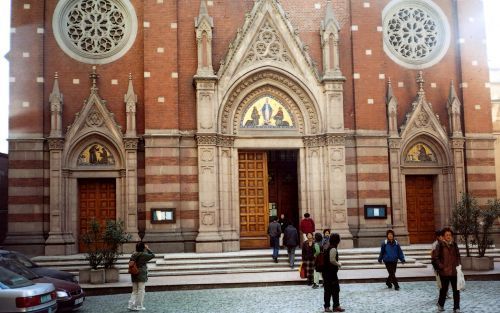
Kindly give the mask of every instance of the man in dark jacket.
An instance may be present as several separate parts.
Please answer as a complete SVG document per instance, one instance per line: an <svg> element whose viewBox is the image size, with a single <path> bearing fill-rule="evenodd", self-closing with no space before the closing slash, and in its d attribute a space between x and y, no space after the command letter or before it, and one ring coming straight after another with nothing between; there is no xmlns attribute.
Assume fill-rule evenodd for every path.
<svg viewBox="0 0 500 313"><path fill-rule="evenodd" d="M378 260L379 264L380 263L384 262L389 275L386 281L386 285L391 289L394 284L395 290L399 290L399 285L397 279L395 275L396 272L398 259L403 263L405 263L405 258L400 246L398 242L394 238L394 234L393 230L387 230L386 235L386 239L382 242L380 254Z"/></svg>
<svg viewBox="0 0 500 313"><path fill-rule="evenodd" d="M452 312L456 313L460 312L460 292L457 288L457 271L456 267L461 264L459 249L453 238L453 231L449 228L445 228L442 230L443 234L443 239L432 253L432 262L437 268L441 282L441 286L438 303L437 302L438 311L444 311L444 306L450 282L451 283L453 292L454 307Z"/></svg>
<svg viewBox="0 0 500 313"><path fill-rule="evenodd" d="M278 256L280 247L279 244L279 240L281 232L281 229L277 216L273 216L271 222L268 227L268 233L270 237L270 244L273 249L273 253L272 257L275 263L278 263Z"/></svg>
<svg viewBox="0 0 500 313"><path fill-rule="evenodd" d="M294 268L295 252L296 247L299 245L299 239L298 232L294 225L288 222L288 226L284 229L284 233L283 242L284 246L286 246L289 260L290 266L292 269Z"/></svg>

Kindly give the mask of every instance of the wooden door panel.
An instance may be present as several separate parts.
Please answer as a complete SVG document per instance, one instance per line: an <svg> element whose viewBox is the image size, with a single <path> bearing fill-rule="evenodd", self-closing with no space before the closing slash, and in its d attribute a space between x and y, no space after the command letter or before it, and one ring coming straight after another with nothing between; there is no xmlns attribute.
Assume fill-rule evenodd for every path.
<svg viewBox="0 0 500 313"><path fill-rule="evenodd" d="M429 243L433 241L435 227L433 198L433 177L431 176L408 175L406 178L406 193L407 215L407 220L408 230L410 234L410 243Z"/></svg>
<svg viewBox="0 0 500 313"><path fill-rule="evenodd" d="M79 233L82 234L88 230L88 225L93 218L97 220L101 225L105 225L107 219L116 220L116 200L115 179L81 179L78 181L79 199ZM80 252L84 252L85 250L82 244L80 243L79 248Z"/></svg>
<svg viewBox="0 0 500 313"><path fill-rule="evenodd" d="M241 248L261 248L268 247L267 228L269 219L268 202L267 177L267 161L266 152L262 151L240 151L238 160L239 176L239 192L240 214L240 234L241 238L240 245Z"/></svg>

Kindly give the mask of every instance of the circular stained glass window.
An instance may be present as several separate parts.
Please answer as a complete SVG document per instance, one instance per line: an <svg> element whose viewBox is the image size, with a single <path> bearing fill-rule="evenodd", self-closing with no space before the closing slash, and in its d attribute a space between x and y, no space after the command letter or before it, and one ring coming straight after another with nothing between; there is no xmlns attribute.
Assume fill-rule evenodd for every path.
<svg viewBox="0 0 500 313"><path fill-rule="evenodd" d="M77 60L85 63L98 64L109 63L123 56L133 44L137 33L137 18L133 7L128 0L60 0L56 8L53 17L53 28L55 37L58 44L68 55Z"/></svg>
<svg viewBox="0 0 500 313"><path fill-rule="evenodd" d="M450 31L447 19L443 12L437 5L430 1L424 0L397 0L391 2L383 11L383 28L384 50L392 60L405 67L413 69L421 69L429 67L439 62L445 54L448 48L450 40Z"/></svg>

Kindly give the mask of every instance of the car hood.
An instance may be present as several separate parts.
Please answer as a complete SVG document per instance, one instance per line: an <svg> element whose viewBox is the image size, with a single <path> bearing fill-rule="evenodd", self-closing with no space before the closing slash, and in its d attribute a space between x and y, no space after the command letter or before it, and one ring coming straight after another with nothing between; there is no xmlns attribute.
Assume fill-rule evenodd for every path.
<svg viewBox="0 0 500 313"><path fill-rule="evenodd" d="M74 277L74 275L73 274L58 270L50 268L42 267L33 267L29 269L31 270L40 276L51 277L56 278L61 280L65 280L69 282L73 281Z"/></svg>
<svg viewBox="0 0 500 313"><path fill-rule="evenodd" d="M52 283L56 288L57 289L62 289L70 292L74 292L80 289L80 287L78 284L70 282L63 280L57 279L50 277L40 277L38 278L32 279L33 282L38 283Z"/></svg>

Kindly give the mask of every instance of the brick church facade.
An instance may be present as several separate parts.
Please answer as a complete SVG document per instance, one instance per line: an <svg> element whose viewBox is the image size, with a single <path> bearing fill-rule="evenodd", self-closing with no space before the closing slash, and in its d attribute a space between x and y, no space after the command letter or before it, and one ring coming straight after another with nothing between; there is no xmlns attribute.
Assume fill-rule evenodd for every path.
<svg viewBox="0 0 500 313"><path fill-rule="evenodd" d="M12 2L9 144L8 229L4 245L38 254L72 254L81 251L79 239L93 217L102 223L108 218L122 221L133 242L143 239L157 252L217 252L269 247L266 231L270 216L283 214L296 225L303 214L309 211L319 230L330 228L341 234L343 247L376 245L389 227L394 229L401 243L431 243L434 229L449 224L450 212L462 192L469 191L483 203L497 197L491 111L482 4L481 0L358 0L17 0Z"/></svg>

